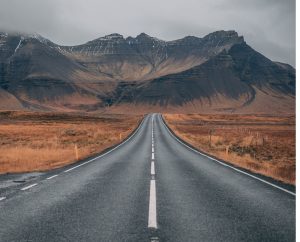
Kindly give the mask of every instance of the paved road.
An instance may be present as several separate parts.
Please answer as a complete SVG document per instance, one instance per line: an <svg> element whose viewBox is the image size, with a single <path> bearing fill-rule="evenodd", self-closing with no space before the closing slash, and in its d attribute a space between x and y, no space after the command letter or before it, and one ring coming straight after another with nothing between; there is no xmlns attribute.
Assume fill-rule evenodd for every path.
<svg viewBox="0 0 300 242"><path fill-rule="evenodd" d="M0 188L0 241L55 241L157 241L271 241L295 241L295 194L287 189L281 184L275 184L269 181L261 180L222 164L192 150L181 143L171 134L164 124L159 114L147 116L131 138L110 152L92 160L88 160L68 167L37 176L37 178L5 190Z"/></svg>

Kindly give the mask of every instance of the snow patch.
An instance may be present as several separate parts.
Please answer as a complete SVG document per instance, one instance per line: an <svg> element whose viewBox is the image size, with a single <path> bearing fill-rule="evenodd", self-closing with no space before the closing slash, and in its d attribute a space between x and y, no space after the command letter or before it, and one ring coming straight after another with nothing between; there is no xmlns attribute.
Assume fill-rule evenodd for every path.
<svg viewBox="0 0 300 242"><path fill-rule="evenodd" d="M5 38L9 37L8 36L8 33L4 32L0 32L0 37Z"/></svg>
<svg viewBox="0 0 300 242"><path fill-rule="evenodd" d="M21 37L19 42L17 46L14 51L15 54L20 47L23 40L23 37Z"/></svg>
<svg viewBox="0 0 300 242"><path fill-rule="evenodd" d="M27 36L30 38L32 38L36 39L40 42L46 44L48 44L49 40L46 39L40 35L36 33L34 33Z"/></svg>

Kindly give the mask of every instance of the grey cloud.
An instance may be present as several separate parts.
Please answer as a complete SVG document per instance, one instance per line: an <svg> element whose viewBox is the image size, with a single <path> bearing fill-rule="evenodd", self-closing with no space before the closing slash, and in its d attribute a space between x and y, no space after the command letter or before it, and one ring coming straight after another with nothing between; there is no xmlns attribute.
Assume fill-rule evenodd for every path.
<svg viewBox="0 0 300 242"><path fill-rule="evenodd" d="M229 30L233 29L239 32L252 47L273 60L289 63L295 67L295 0L187 0L84 0L5 0L1 0L0 15L0 29L8 31L37 32L57 43L67 45L80 44L98 37L115 32L128 36L135 36L141 32L144 32L162 39L168 40L177 39L189 35L193 35L201 37L213 31L222 29Z"/></svg>

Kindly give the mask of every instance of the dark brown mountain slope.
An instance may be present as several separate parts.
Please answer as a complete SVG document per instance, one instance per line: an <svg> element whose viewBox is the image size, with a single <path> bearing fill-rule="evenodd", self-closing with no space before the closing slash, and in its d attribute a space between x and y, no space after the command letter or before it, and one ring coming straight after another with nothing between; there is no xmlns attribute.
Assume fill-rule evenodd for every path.
<svg viewBox="0 0 300 242"><path fill-rule="evenodd" d="M168 75L140 84L126 86L126 83L119 84L119 88L117 88L116 97L123 97L118 101L121 105L125 103L137 105L145 104L147 106L163 107L169 110L177 110L181 108L196 111L219 111L224 110L237 111L250 110L248 106L253 105L256 101L256 96L259 94L261 105L268 101L264 99L272 100L272 105L261 107L260 111L265 112L293 112L294 107L295 83L295 70L291 67L285 64L274 63L259 53L255 51L245 43L235 45L227 51L225 50L203 64L177 74Z"/></svg>
<svg viewBox="0 0 300 242"><path fill-rule="evenodd" d="M243 42L243 37L238 36L237 32L231 31L219 31L200 38L189 36L179 40L171 41L163 41L143 33L139 35L135 38L129 37L125 39L122 35L114 34L99 38L82 45L67 47L61 47L65 52L69 56L88 68L100 73L104 73L117 80L136 81L146 80L168 74L183 71L200 64L219 53L225 49L229 49L232 45Z"/></svg>
<svg viewBox="0 0 300 242"><path fill-rule="evenodd" d="M60 46L38 35L0 34L0 108L4 110L8 102L7 108L24 108L44 110L87 111L122 111L138 112L161 111L192 112L240 111L255 112L293 112L295 97L295 69L286 64L273 62L254 50L245 43L243 38L233 31L218 31L201 38L190 36L174 41L163 41L143 33L134 38L130 37L126 38L118 34L113 34L76 46Z"/></svg>
<svg viewBox="0 0 300 242"><path fill-rule="evenodd" d="M97 96L111 90L113 86L107 76L102 76L98 73L94 73L83 66L79 63L74 61L60 52L60 47L45 39L39 36L1 35L0 56L0 85L1 89L12 94L22 103L24 107L29 107L41 109L55 109L65 104L69 105L67 100L71 100L82 97L89 100L88 103L101 104L101 100ZM98 90L95 94L95 90Z"/></svg>

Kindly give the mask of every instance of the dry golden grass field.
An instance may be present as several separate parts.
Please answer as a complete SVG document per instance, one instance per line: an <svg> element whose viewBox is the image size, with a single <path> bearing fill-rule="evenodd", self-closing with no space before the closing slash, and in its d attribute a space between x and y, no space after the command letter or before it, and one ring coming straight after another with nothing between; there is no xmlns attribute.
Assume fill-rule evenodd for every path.
<svg viewBox="0 0 300 242"><path fill-rule="evenodd" d="M295 184L295 170L296 165L295 152L295 115L280 116L254 115L239 115L235 114L221 115L223 114L210 115L190 114L192 115L174 114L165 114L164 117L168 124L178 136L195 147L205 152L235 165L252 171L257 173L271 177L289 184Z"/></svg>
<svg viewBox="0 0 300 242"><path fill-rule="evenodd" d="M107 114L90 116L78 114L48 113L34 112L24 112L4 111L0 113L0 173L9 173L33 171L42 171L60 167L90 156L96 154L126 138L137 126L142 116L117 115Z"/></svg>

